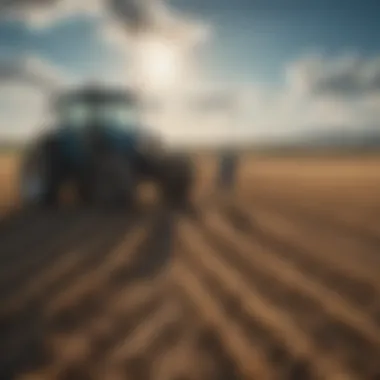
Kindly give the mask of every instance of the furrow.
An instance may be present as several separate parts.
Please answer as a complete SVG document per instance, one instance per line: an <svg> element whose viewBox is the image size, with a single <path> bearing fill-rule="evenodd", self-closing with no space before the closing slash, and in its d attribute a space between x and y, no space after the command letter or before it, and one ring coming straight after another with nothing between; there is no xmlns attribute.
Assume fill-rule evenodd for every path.
<svg viewBox="0 0 380 380"><path fill-rule="evenodd" d="M111 252L107 254L103 262L98 266L85 273L67 288L57 295L55 299L47 307L46 312L47 316L53 317L66 309L74 308L82 303L83 300L92 295L94 297L100 297L108 280L112 277L113 273L121 266L126 266L131 264L135 258L138 252L138 248L148 236L147 226L142 223L128 233L122 243L115 249ZM98 294L95 293L98 289Z"/></svg>
<svg viewBox="0 0 380 380"><path fill-rule="evenodd" d="M205 288L198 276L194 274L182 260L177 259L173 266L173 275L179 287L184 293L197 307L203 321L213 327L218 332L223 345L228 353L236 363L238 368L241 373L243 378L252 379L250 378L270 379L274 378L268 372L268 368L265 364L266 361L264 355L256 348L252 347L243 330L239 325L228 319L219 304Z"/></svg>
<svg viewBox="0 0 380 380"><path fill-rule="evenodd" d="M273 253L270 249L260 246L253 239L247 238L244 234L232 230L230 226L223 221L223 216L218 213L206 215L204 221L208 229L214 232L215 236L219 236L221 240L225 241L244 261L249 266L255 266L269 274L275 279L300 292L317 300L318 302L331 316L344 321L354 329L360 331L367 339L380 347L380 332L377 326L362 312L347 302L341 297L316 281L311 279L300 271L296 266Z"/></svg>
<svg viewBox="0 0 380 380"><path fill-rule="evenodd" d="M91 229L92 222L90 218L81 218L73 225L66 226L63 230L46 239L46 234L45 237L45 242L37 247L26 247L23 253L25 257L21 260L16 259L8 265L2 268L2 272L0 276L0 287L6 287L11 286L12 283L22 281L31 273L48 263L50 259L62 254L73 245L73 241L78 239Z"/></svg>
<svg viewBox="0 0 380 380"><path fill-rule="evenodd" d="M143 322L138 325L131 334L125 337L124 341L107 355L107 360L119 362L119 363L131 357L138 356L145 356L151 343L156 340L162 330L164 330L166 326L174 324L178 321L180 313L179 305L170 300L154 313L151 315Z"/></svg>
<svg viewBox="0 0 380 380"><path fill-rule="evenodd" d="M331 251L329 243L311 236L305 236L300 228L289 220L277 213L263 211L259 209L250 212L246 212L239 208L251 225L251 231L264 245L278 246L278 252L285 251L285 252L292 251L293 253L290 258L294 260L304 267L306 271L312 274L318 275L323 272L327 283L334 289L341 292L343 296L347 288L346 283L350 282L357 289L364 288L359 297L353 296L353 298L357 298L357 302L373 302L380 293L380 280L376 269L359 261L353 261L336 254L336 251ZM340 290L339 286L339 282L343 284Z"/></svg>
<svg viewBox="0 0 380 380"><path fill-rule="evenodd" d="M218 253L214 251L202 237L196 228L187 223L183 223L180 227L181 237L191 252L193 259L198 261L210 278L214 278L226 292L237 295L242 300L242 304L247 313L251 315L253 319L259 319L261 323L276 332L291 352L298 356L306 358L314 364L315 373L319 373L321 378L348 379L353 378L348 373L335 362L318 350L310 339L304 332L295 325L290 315L275 306L270 304L264 299L260 295L259 291L250 288L243 279L240 273L225 263L221 259Z"/></svg>

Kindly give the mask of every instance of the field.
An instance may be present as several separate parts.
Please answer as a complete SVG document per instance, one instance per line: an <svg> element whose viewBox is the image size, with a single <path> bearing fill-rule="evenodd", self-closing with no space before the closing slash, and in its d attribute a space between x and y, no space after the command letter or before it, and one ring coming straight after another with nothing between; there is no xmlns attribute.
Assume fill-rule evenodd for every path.
<svg viewBox="0 0 380 380"><path fill-rule="evenodd" d="M223 199L215 193L212 185L216 162L214 157L198 157L199 177L194 197L198 213L191 216L182 216L158 207L144 208L134 216L79 212L68 208L54 214L21 212L6 216L17 204L15 185L17 157L3 157L0 166L2 184L0 202L4 214L0 226L0 379L54 379L145 380L324 379L329 380L380 379L380 157L316 157L280 158L244 155L235 196Z"/></svg>

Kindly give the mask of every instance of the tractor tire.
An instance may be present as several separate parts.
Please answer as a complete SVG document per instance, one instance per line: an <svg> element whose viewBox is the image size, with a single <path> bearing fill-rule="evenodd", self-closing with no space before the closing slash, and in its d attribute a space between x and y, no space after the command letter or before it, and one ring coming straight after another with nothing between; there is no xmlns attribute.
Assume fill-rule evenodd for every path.
<svg viewBox="0 0 380 380"><path fill-rule="evenodd" d="M161 181L162 193L165 203L175 207L183 207L189 205L191 197L191 193L194 181L194 168L191 159L184 155L172 155L164 157L161 163L160 173Z"/></svg>
<svg viewBox="0 0 380 380"><path fill-rule="evenodd" d="M132 168L127 159L119 155L107 154L98 161L95 166L92 179L92 192L91 196L92 200L95 204L108 209L118 210L119 209L127 209L131 210L135 206L136 187L136 183Z"/></svg>
<svg viewBox="0 0 380 380"><path fill-rule="evenodd" d="M20 196L23 207L40 207L47 208L59 206L59 197L60 189L64 176L63 166L61 162L58 148L55 142L51 136L46 136L37 143L26 156L23 162L21 170L20 187Z"/></svg>

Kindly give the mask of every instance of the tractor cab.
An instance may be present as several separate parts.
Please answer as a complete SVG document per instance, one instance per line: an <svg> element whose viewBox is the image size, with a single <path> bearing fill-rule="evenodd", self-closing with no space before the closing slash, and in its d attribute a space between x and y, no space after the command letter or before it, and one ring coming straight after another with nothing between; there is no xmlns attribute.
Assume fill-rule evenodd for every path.
<svg viewBox="0 0 380 380"><path fill-rule="evenodd" d="M114 89L108 89L97 87L86 87L86 88L63 95L58 99L57 108L59 123L63 128L68 128L76 132L80 132L88 130L102 130L117 129L121 132L128 133L133 131L140 126L140 113L137 99L131 92Z"/></svg>
<svg viewBox="0 0 380 380"><path fill-rule="evenodd" d="M127 155L134 154L138 144L141 131L140 110L136 96L130 92L119 89L90 86L59 96L56 106L58 121L58 142L61 147L61 151L67 162L75 166L84 163L89 157L93 157L106 150Z"/></svg>

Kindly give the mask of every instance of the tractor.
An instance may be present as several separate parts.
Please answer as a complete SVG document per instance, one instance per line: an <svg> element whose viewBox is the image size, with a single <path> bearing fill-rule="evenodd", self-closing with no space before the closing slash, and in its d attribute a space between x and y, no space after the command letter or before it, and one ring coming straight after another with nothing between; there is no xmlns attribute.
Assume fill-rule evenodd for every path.
<svg viewBox="0 0 380 380"><path fill-rule="evenodd" d="M92 206L100 204L118 209L134 207L136 201L138 184L142 181L153 181L157 186L163 202L176 206L183 206L189 203L193 180L193 166L189 157L184 154L170 152L164 148L163 140L141 122L141 102L132 90L89 85L59 95L53 104L57 122L54 127L36 138L27 150L21 164L20 193L23 206L54 207L59 206L61 188L68 181L73 184L80 204Z"/></svg>

